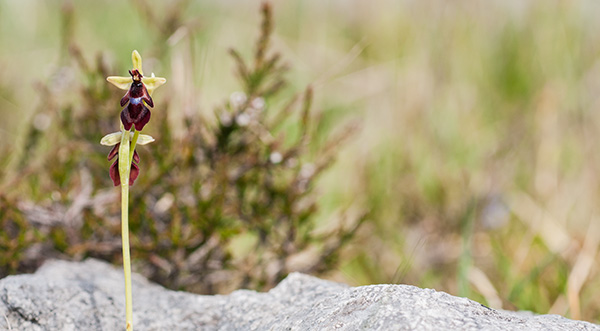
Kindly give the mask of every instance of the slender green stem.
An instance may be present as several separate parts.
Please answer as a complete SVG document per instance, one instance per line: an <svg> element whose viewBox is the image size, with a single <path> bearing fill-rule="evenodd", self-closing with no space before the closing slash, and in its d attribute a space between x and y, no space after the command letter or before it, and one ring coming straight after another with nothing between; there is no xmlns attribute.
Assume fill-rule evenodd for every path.
<svg viewBox="0 0 600 331"><path fill-rule="evenodd" d="M132 161L133 163L133 157L136 145L139 135L140 131L138 131L134 128L132 128L134 131L134 135L132 139L131 144L129 155L129 163L130 165Z"/></svg>
<svg viewBox="0 0 600 331"><path fill-rule="evenodd" d="M131 162L128 156L133 155L133 149L130 150L130 143L129 141L130 135L129 131L125 131L122 136L119 151L120 158L119 159L119 171L121 183L121 208L122 230L122 245L123 263L125 282L126 308L126 331L133 331L132 320L132 297L131 274L130 248L129 241L128 209L129 187L129 182ZM134 138L137 140L138 131L134 132Z"/></svg>

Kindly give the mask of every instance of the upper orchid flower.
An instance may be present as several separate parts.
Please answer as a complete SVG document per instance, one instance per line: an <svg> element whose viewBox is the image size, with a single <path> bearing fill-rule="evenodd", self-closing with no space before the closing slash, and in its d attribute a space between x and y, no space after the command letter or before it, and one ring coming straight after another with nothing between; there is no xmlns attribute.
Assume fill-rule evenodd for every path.
<svg viewBox="0 0 600 331"><path fill-rule="evenodd" d="M166 78L156 77L152 73L151 77L144 77L142 69L142 59L139 53L134 50L132 54L133 69L129 71L131 77L127 77L111 76L107 77L107 81L120 88L128 91L121 100L121 106L128 105L121 111L121 120L126 130L130 130L133 124L137 131L141 131L148 122L150 118L150 111L145 105L153 107L153 101L151 95L154 90L166 82Z"/></svg>

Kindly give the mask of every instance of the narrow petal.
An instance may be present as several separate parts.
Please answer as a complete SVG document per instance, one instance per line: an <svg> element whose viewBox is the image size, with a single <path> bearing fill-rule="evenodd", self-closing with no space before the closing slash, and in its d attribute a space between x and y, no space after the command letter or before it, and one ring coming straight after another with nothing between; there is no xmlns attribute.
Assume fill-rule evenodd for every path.
<svg viewBox="0 0 600 331"><path fill-rule="evenodd" d="M132 58L133 68L139 70L139 71L143 76L142 65L142 58L138 51L136 50L135 49L132 53Z"/></svg>
<svg viewBox="0 0 600 331"><path fill-rule="evenodd" d="M143 90L143 94L142 97L144 101L145 101L148 106L153 107L154 107L153 101L147 89L143 84L142 86Z"/></svg>
<svg viewBox="0 0 600 331"><path fill-rule="evenodd" d="M106 78L108 82L109 82L120 89L125 90L129 90L132 81L131 77L114 76L110 76Z"/></svg>
<svg viewBox="0 0 600 331"><path fill-rule="evenodd" d="M142 134L141 133L138 137L137 145L145 145L149 143L154 142L155 140L154 138L148 135Z"/></svg>
<svg viewBox="0 0 600 331"><path fill-rule="evenodd" d="M101 140L100 144L106 146L112 146L118 144L121 140L122 132L115 132L104 136Z"/></svg>
<svg viewBox="0 0 600 331"><path fill-rule="evenodd" d="M139 154L138 156L137 150L134 150L133 161L135 161L135 163L139 163L140 161Z"/></svg>
<svg viewBox="0 0 600 331"><path fill-rule="evenodd" d="M120 178L118 168L118 157L113 164L111 166L109 172L110 176L113 181L114 186L119 186L120 184Z"/></svg>
<svg viewBox="0 0 600 331"><path fill-rule="evenodd" d="M112 148L107 157L108 161L111 161L114 157L118 155L118 151L119 149L120 143L118 143Z"/></svg>
<svg viewBox="0 0 600 331"><path fill-rule="evenodd" d="M137 178L139 174L139 166L134 163L132 163L130 172L129 185L133 185L134 182Z"/></svg>
<svg viewBox="0 0 600 331"><path fill-rule="evenodd" d="M130 92L129 89L120 101L121 108L122 107L126 105L124 104L127 104L129 102L130 98Z"/></svg>

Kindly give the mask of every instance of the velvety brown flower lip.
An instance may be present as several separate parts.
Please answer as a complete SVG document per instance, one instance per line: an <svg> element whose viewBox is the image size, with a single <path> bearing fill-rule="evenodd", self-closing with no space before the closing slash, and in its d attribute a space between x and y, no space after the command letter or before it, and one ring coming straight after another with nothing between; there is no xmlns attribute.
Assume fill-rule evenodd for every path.
<svg viewBox="0 0 600 331"><path fill-rule="evenodd" d="M133 81L129 89L120 102L121 106L128 105L121 111L121 120L126 131L130 129L134 125L136 130L141 131L145 125L149 122L151 114L149 108L145 106L154 107L153 101L146 87L142 81L143 75L136 69L134 69L129 71Z"/></svg>
<svg viewBox="0 0 600 331"><path fill-rule="evenodd" d="M118 166L118 160L119 162L118 154L120 143L117 143L112 149L109 153L107 157L109 161L116 157L116 159L111 166L109 172L110 176L113 181L114 186L119 186L121 183ZM140 163L140 159L136 149L133 155L133 161L131 165L130 175L129 180L129 185L133 185L134 182L137 178L139 174L139 167L136 163Z"/></svg>

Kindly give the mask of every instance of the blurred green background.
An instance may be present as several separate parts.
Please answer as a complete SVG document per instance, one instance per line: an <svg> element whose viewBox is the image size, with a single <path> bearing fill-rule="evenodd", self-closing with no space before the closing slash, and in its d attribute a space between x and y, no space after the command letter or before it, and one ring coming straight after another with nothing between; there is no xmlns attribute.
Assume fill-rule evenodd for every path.
<svg viewBox="0 0 600 331"><path fill-rule="evenodd" d="M314 220L324 228L346 213L368 210L368 218L341 253L337 266L322 276L353 285L380 283L407 283L466 296L495 308L530 310L598 322L600 318L598 251L600 240L600 159L597 146L600 134L600 3L593 1L359 1L355 0L305 1L275 1L273 46L291 68L286 76L290 83L283 93L286 97L310 84L314 88L313 116L318 119L317 133L309 146L318 146L336 128L350 122L360 123L360 131L339 151L336 163L319 179L315 193L321 206ZM235 63L227 53L230 46L250 55L260 27L259 1L56 1L0 1L0 148L6 150L2 165L3 193L18 196L19 201L43 202L47 194L13 185L19 158L24 155L29 126L46 128L48 119L35 111L44 108L42 93L76 99L82 77L73 68L72 43L77 44L81 58L93 64L98 54L121 70L110 74L124 75L134 48L144 56L144 70L168 78L168 83L154 94L155 104L170 100L167 112L176 136L186 113L210 114L239 87L234 74ZM40 84L52 87L41 93Z"/></svg>

